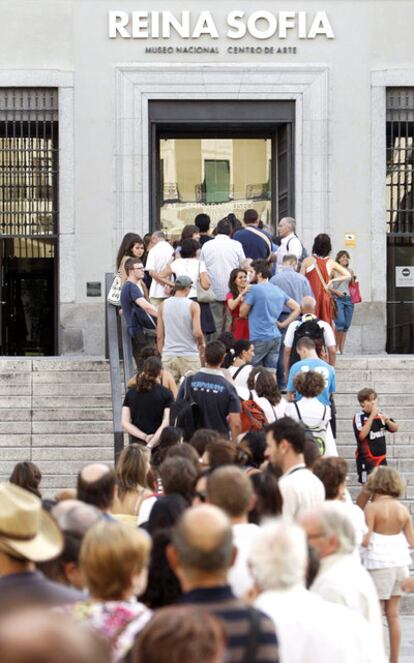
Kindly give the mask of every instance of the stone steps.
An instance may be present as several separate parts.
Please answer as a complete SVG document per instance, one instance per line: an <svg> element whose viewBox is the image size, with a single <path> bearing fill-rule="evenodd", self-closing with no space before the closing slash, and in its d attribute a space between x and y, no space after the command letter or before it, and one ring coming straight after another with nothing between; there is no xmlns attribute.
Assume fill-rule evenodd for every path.
<svg viewBox="0 0 414 663"><path fill-rule="evenodd" d="M75 486L77 472L83 465L95 461L113 463L113 431L110 377L108 361L102 360L75 358L46 358L42 359L0 359L0 479L7 479L17 460L31 460L39 465L42 472L42 485L45 495L52 495L59 489Z"/></svg>

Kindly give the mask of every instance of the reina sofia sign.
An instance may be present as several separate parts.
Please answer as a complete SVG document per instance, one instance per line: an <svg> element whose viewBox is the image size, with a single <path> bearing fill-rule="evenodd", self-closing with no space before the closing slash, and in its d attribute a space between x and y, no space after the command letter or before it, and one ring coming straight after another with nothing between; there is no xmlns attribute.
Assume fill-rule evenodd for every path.
<svg viewBox="0 0 414 663"><path fill-rule="evenodd" d="M233 40L241 39L247 36L263 40L272 38L285 39L289 36L295 36L300 39L314 39L319 36L329 39L335 38L332 27L325 11L319 11L311 15L305 11L285 11L273 12L262 10L258 10L251 13L236 10L229 13L226 17L227 30L224 35L220 35L211 11L191 12L187 10L176 14L169 11L109 11L108 18L108 36L112 39L119 37L123 39L167 39L176 36L186 39L197 39L204 35L214 39L218 39L223 36Z"/></svg>

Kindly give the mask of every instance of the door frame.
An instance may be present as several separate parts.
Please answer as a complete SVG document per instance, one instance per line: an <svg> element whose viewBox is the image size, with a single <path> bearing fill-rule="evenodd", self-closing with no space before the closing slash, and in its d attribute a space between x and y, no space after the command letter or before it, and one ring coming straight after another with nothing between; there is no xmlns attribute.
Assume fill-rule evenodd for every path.
<svg viewBox="0 0 414 663"><path fill-rule="evenodd" d="M271 198L272 224L275 228L278 214L278 204L276 183L278 176L276 157L277 133L279 127L288 125L291 142L288 164L289 215L295 216L295 127L296 110L295 101L207 100L200 101L188 100L170 100L149 100L148 107L149 172L148 188L149 194L149 228L151 232L160 228L161 182L159 141L166 138L230 138L267 138L272 140L272 160L273 164Z"/></svg>

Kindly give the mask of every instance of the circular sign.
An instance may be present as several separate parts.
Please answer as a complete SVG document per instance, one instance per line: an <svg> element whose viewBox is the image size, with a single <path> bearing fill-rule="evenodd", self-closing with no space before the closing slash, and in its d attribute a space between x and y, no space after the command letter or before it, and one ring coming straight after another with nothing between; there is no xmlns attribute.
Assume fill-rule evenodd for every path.
<svg viewBox="0 0 414 663"><path fill-rule="evenodd" d="M410 276L411 272L412 271L408 268L403 268L401 274L402 272L402 275L406 277Z"/></svg>

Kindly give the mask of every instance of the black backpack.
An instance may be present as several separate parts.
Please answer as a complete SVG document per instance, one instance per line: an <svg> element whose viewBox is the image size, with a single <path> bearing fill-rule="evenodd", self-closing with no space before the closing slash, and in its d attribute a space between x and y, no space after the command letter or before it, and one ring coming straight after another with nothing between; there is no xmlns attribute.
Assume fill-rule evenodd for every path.
<svg viewBox="0 0 414 663"><path fill-rule="evenodd" d="M303 321L296 328L290 355L289 366L290 367L300 359L296 349L297 344L300 338L305 337L311 338L315 343L317 355L320 356L324 348L324 331L318 324L318 318L313 318L313 317Z"/></svg>
<svg viewBox="0 0 414 663"><path fill-rule="evenodd" d="M170 425L174 426L181 429L183 433L183 440L187 442L191 439L196 430L203 427L203 414L201 408L193 399L191 393L191 379L189 375L184 382L184 393L183 398L176 400L171 409L170 421Z"/></svg>

